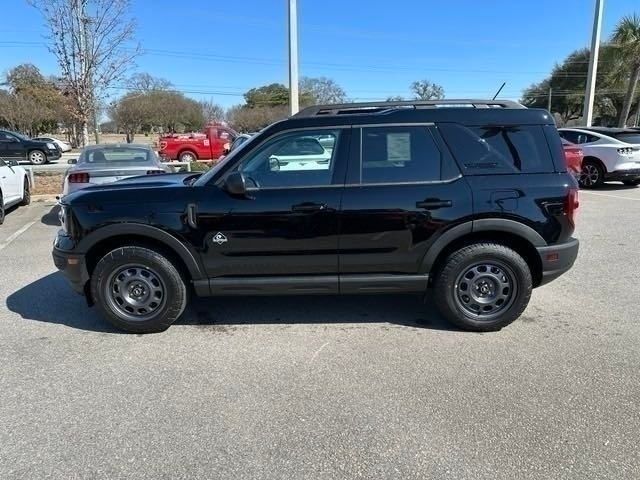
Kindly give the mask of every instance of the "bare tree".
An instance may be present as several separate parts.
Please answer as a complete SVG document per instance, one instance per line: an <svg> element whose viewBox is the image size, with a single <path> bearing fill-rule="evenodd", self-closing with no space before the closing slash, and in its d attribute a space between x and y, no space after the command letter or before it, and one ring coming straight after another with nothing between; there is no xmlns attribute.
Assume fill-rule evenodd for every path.
<svg viewBox="0 0 640 480"><path fill-rule="evenodd" d="M225 111L223 107L211 100L203 100L199 102L201 106L205 121L206 122L210 122L221 121L225 119Z"/></svg>
<svg viewBox="0 0 640 480"><path fill-rule="evenodd" d="M301 102L303 105L308 98L313 101L306 103L327 104L345 103L347 99L347 95L343 88L332 79L325 77L312 78L310 77L302 77L300 80Z"/></svg>
<svg viewBox="0 0 640 480"><path fill-rule="evenodd" d="M28 0L43 16L49 31L50 51L56 56L67 89L72 94L82 132L82 142L85 146L88 141L88 122L93 113L97 123L97 112L100 101L104 96L106 89L122 79L135 58L140 52L139 46L131 44L134 36L135 24L129 17L130 0ZM96 128L96 142L98 136Z"/></svg>
<svg viewBox="0 0 640 480"><path fill-rule="evenodd" d="M136 92L147 92L161 90L168 90L172 88L171 82L165 79L157 77L154 77L148 73L138 73L130 77L127 83L127 87Z"/></svg>
<svg viewBox="0 0 640 480"><path fill-rule="evenodd" d="M416 81L411 84L410 89L413 93L415 95L415 99L420 100L440 100L445 98L445 93L443 87L428 80L419 80L421 81Z"/></svg>

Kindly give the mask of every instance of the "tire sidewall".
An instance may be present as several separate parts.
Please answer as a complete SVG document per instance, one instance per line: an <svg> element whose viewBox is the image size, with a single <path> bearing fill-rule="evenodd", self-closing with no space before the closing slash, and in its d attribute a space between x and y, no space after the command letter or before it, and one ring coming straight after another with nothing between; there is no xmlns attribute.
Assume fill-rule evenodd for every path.
<svg viewBox="0 0 640 480"><path fill-rule="evenodd" d="M184 311L187 301L187 291L185 282L179 272L169 260L157 252L143 247L122 247L110 252L101 259L93 272L91 279L91 294L96 305L110 323L123 330L135 333L152 333L166 330ZM113 272L123 266L131 263L150 268L160 277L166 289L165 294L167 300L164 306L150 319L138 321L132 321L120 316L118 311L114 309L105 297L106 293L106 283Z"/></svg>
<svg viewBox="0 0 640 480"><path fill-rule="evenodd" d="M445 308L440 310L454 323L463 328L472 330L485 331L497 330L511 323L520 316L528 304L532 290L532 277L528 266L522 257L512 250L501 246L494 248L490 245L478 244L474 250L455 263L454 267L449 269L447 264L437 279L437 298ZM494 262L506 265L512 273L517 291L510 306L503 311L495 318L491 320L479 320L473 315L460 307L456 301L456 281L459 275L472 265L482 262ZM449 259L454 258L455 252Z"/></svg>
<svg viewBox="0 0 640 480"><path fill-rule="evenodd" d="M31 202L31 196L30 185L27 179L24 180L23 193L23 199L21 203L22 206L26 206L30 204Z"/></svg>

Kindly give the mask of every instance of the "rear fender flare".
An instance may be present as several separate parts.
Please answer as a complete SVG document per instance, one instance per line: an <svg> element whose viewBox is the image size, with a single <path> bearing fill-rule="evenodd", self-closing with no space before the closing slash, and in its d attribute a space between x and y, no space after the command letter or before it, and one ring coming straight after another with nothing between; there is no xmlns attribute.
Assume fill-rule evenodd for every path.
<svg viewBox="0 0 640 480"><path fill-rule="evenodd" d="M499 218L490 218L470 221L457 225L441 234L439 238L434 242L428 250L421 264L420 273L430 273L440 254L452 243L472 233L484 232L498 232L502 231L525 239L535 247L542 247L547 246L547 243L540 234L527 225L512 220Z"/></svg>

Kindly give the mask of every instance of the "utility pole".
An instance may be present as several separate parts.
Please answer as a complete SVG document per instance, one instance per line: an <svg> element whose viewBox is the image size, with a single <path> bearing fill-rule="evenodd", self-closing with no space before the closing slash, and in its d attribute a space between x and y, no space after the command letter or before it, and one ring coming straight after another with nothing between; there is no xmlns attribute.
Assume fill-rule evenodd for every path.
<svg viewBox="0 0 640 480"><path fill-rule="evenodd" d="M583 119L586 126L591 126L593 118L593 110L596 82L600 41L602 22L602 16L604 5L604 0L596 0L595 9L593 30L592 34L591 51L583 111Z"/></svg>
<svg viewBox="0 0 640 480"><path fill-rule="evenodd" d="M290 109L290 114L293 115L299 111L299 81L298 58L298 30L297 7L297 0L288 0L288 8L289 58L289 83L290 97L289 101Z"/></svg>
<svg viewBox="0 0 640 480"><path fill-rule="evenodd" d="M550 86L548 94L548 106L547 110L550 112L551 112L552 104L552 89Z"/></svg>

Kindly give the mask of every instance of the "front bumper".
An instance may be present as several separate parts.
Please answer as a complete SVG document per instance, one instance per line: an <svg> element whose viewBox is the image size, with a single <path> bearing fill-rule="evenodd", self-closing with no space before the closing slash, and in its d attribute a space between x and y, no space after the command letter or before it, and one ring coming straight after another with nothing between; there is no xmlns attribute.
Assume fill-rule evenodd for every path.
<svg viewBox="0 0 640 480"><path fill-rule="evenodd" d="M46 153L48 161L49 160L57 160L61 158L62 154L60 150L56 149L55 150L47 149Z"/></svg>
<svg viewBox="0 0 640 480"><path fill-rule="evenodd" d="M55 238L52 253L54 264L65 276L75 291L81 294L85 295L85 286L89 280L89 276L84 255L73 253L72 249L75 243L63 230L60 230Z"/></svg>
<svg viewBox="0 0 640 480"><path fill-rule="evenodd" d="M579 249L579 241L573 238L565 243L543 247L538 247L537 250L541 260L542 266L542 277L540 285L546 284L554 280L569 270L573 265L577 257Z"/></svg>

